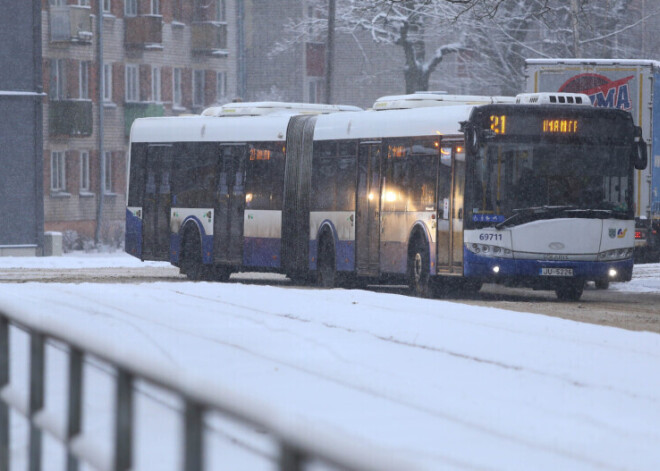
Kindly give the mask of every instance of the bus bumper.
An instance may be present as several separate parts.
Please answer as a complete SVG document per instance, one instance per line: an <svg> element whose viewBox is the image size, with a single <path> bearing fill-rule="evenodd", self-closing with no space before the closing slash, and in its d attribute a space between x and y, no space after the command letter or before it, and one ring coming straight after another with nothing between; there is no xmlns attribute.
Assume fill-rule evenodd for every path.
<svg viewBox="0 0 660 471"><path fill-rule="evenodd" d="M537 282L549 281L556 277L541 275L543 268L564 268L572 269L572 277L576 279L593 280L630 281L632 277L633 258L623 260L599 262L591 261L553 261L487 257L474 254L465 248L464 253L464 276L470 278L478 278L488 282L522 281Z"/></svg>

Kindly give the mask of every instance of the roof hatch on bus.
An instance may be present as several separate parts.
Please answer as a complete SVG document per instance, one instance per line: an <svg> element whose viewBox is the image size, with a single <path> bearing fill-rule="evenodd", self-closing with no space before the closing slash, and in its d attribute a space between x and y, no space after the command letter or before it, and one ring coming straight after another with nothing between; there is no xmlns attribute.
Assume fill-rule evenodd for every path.
<svg viewBox="0 0 660 471"><path fill-rule="evenodd" d="M412 108L442 106L469 105L478 105L498 103L514 103L515 97L499 96L459 95L446 94L445 92L417 92L413 94L386 96L377 99L373 106L373 110L411 109Z"/></svg>
<svg viewBox="0 0 660 471"><path fill-rule="evenodd" d="M345 111L363 111L359 107L347 105L334 105L307 103L265 102L238 102L207 108L202 112L202 116L222 117L235 116L259 116L275 114L318 114L331 113Z"/></svg>

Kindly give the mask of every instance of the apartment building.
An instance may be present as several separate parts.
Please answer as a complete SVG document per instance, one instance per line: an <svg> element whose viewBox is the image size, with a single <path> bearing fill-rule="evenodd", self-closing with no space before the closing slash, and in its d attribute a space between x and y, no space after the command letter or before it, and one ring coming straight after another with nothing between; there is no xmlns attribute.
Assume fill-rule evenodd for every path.
<svg viewBox="0 0 660 471"><path fill-rule="evenodd" d="M198 113L207 106L229 101L236 96L237 59L236 8L235 0L42 0L42 52L44 100L43 115L44 140L43 144L45 229L60 231L90 239L97 235L105 243L119 243L123 240L128 142L131 125L135 118ZM99 11L102 19L99 29Z"/></svg>

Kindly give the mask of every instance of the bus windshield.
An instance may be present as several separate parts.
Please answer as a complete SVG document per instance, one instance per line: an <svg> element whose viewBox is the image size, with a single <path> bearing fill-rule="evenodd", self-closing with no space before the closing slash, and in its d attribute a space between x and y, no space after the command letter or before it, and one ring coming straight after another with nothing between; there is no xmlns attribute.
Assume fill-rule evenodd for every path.
<svg viewBox="0 0 660 471"><path fill-rule="evenodd" d="M516 224L531 220L558 217L591 217L628 219L633 217L632 196L633 192L628 145L620 145L571 142L556 142L514 143L510 142L490 142L480 148L473 162L468 184L471 188L468 204L468 220L479 225Z"/></svg>

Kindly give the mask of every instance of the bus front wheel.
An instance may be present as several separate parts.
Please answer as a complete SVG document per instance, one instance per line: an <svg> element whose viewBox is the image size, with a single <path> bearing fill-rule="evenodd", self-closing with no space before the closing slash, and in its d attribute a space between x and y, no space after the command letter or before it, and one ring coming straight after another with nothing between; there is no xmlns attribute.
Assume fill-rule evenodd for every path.
<svg viewBox="0 0 660 471"><path fill-rule="evenodd" d="M584 287L584 281L568 281L561 284L555 288L555 292L559 300L564 301L578 301L581 297L583 293Z"/></svg>

